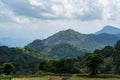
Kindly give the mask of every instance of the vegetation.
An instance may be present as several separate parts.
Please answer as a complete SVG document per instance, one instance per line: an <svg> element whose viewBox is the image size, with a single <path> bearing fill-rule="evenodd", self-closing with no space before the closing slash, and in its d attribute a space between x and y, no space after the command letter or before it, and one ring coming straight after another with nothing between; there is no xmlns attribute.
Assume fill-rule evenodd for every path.
<svg viewBox="0 0 120 80"><path fill-rule="evenodd" d="M15 68L13 64L11 63L4 63L2 66L3 70L5 74L6 75L10 75L11 73L14 69Z"/></svg>
<svg viewBox="0 0 120 80"><path fill-rule="evenodd" d="M98 71L100 65L103 61L103 57L101 55L97 54L92 53L94 54L89 54L89 55L85 57L84 61L85 65L89 68L90 75L95 75L99 72Z"/></svg>
<svg viewBox="0 0 120 80"><path fill-rule="evenodd" d="M28 48L30 48L36 51L37 51L41 52L45 54L48 53L51 48L51 47L41 40L37 39L38 40L35 40L31 43L26 46Z"/></svg>
<svg viewBox="0 0 120 80"><path fill-rule="evenodd" d="M114 47L108 46L107 46L100 50L98 49L96 50L92 53L87 53L84 55L79 55L78 57L79 51L80 50L75 48L77 47L74 47L68 44L57 44L55 48L54 47L52 48L54 53L58 55L58 59L57 57L49 58L44 55L41 53L37 51L33 50L30 48L26 46L25 48L10 48L6 46L1 46L0 49L0 73L3 74L5 71L7 75L13 70L12 63L15 67L15 68L13 72L12 76L18 77L25 76L37 76L44 75L41 73L60 74L60 73L67 74L85 74L90 73L90 75L95 75L99 73L100 74L120 74L120 57L120 41L118 41ZM75 53L71 56L73 56L75 57L68 58L66 58L66 56L64 58L59 56L66 55L68 53L69 54ZM62 53L65 51L67 52L65 54L59 55L59 51ZM2 67L4 70L4 72L3 73ZM77 56L75 55L75 56L73 55L75 54L77 54ZM72 80L72 77L68 79L70 79ZM9 67L5 67L8 66L9 64ZM102 65L99 64L103 63L102 64ZM104 59L104 64L103 62ZM46 55L48 55L47 53ZM77 76L76 79L77 80ZM50 56L50 53L49 54ZM2 65L3 64L5 65ZM73 78L74 80L74 77Z"/></svg>
<svg viewBox="0 0 120 80"><path fill-rule="evenodd" d="M120 74L120 42L119 40L115 46L113 57L114 68L114 72L117 74Z"/></svg>
<svg viewBox="0 0 120 80"><path fill-rule="evenodd" d="M1 46L0 49L0 66L2 66L2 64L7 63L12 63L15 67L14 73L15 75L19 74L23 75L21 74L30 73L35 73L38 69L37 68L37 64L39 64L39 61L44 57L41 53L33 51L33 50L21 48L10 48L6 46ZM0 73L3 73L2 69L0 69Z"/></svg>
<svg viewBox="0 0 120 80"><path fill-rule="evenodd" d="M69 44L65 43L60 43L62 44L58 44L54 46L48 54L49 55L47 56L51 58L56 57L60 59L65 58L76 58L78 56L86 54L80 50L80 49L73 46Z"/></svg>
<svg viewBox="0 0 120 80"><path fill-rule="evenodd" d="M64 58L66 59L56 60L45 60L41 62L40 63L39 69L42 71L50 72L57 73L79 73L80 72L78 68L75 66L74 67L75 61L74 59L70 59Z"/></svg>
<svg viewBox="0 0 120 80"><path fill-rule="evenodd" d="M15 78L12 80L119 80L119 78L91 78L83 77L73 76L69 77L65 76L42 76L44 77L40 77L26 78Z"/></svg>
<svg viewBox="0 0 120 80"><path fill-rule="evenodd" d="M99 34L95 35L97 34L82 34L73 30L70 29L63 31L61 31L51 36L44 40L42 41L45 43L49 45L55 46L54 45L63 43L67 43L71 44L71 45L79 48L84 51L84 49L88 51L88 52L92 52L96 49L101 49L106 46L110 45L113 46L119 39L120 41L120 37L117 35L113 35L105 33Z"/></svg>

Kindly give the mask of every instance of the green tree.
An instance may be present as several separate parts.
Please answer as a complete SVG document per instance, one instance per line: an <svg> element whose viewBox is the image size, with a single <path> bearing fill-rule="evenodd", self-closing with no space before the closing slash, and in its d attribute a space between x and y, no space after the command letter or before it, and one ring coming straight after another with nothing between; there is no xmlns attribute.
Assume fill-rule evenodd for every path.
<svg viewBox="0 0 120 80"><path fill-rule="evenodd" d="M116 43L113 55L114 70L115 74L120 74L120 40Z"/></svg>
<svg viewBox="0 0 120 80"><path fill-rule="evenodd" d="M92 53L94 54L89 54L89 55L85 57L84 62L87 67L88 67L90 74L91 75L96 75L98 72L99 66L103 61L103 57L101 55L97 54Z"/></svg>
<svg viewBox="0 0 120 80"><path fill-rule="evenodd" d="M13 64L11 63L4 63L2 66L3 70L5 74L6 75L10 75L11 73L14 69L15 68Z"/></svg>

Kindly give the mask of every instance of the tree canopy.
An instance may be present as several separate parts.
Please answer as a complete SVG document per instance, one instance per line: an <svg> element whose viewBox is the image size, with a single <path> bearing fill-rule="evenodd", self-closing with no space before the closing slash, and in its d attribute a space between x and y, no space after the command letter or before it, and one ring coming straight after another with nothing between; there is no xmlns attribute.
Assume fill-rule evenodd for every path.
<svg viewBox="0 0 120 80"><path fill-rule="evenodd" d="M91 54L87 56L86 57L84 60L85 65L88 67L90 74L91 75L96 75L98 72L99 66L103 61L103 57L101 55L97 54L93 54L95 53Z"/></svg>

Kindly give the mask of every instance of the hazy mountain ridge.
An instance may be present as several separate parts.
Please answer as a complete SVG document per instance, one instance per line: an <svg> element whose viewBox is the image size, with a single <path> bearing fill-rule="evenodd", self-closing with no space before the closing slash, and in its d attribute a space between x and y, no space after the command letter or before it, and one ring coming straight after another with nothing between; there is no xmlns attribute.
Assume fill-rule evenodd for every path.
<svg viewBox="0 0 120 80"><path fill-rule="evenodd" d="M118 37L120 37L120 33L115 35Z"/></svg>
<svg viewBox="0 0 120 80"><path fill-rule="evenodd" d="M48 55L49 57L53 57L58 53L57 57L61 58L64 57L66 57L66 53L68 55L67 57L72 57L71 56L71 55L76 56L84 54L83 52L91 52L95 50L96 49L101 49L105 46L111 45L109 46L114 46L115 43L119 40L120 40L120 33L116 34L100 33L102 34L83 34L75 31L71 29L66 30L62 31L61 31L51 36L46 39L42 40L39 39L35 40L27 45L29 48L33 48L32 49ZM3 40L0 40L0 43L8 42L9 45L11 41L13 42L12 45L15 45L16 41L17 43L18 41L17 46L19 42L23 42L22 41L18 39L19 40L15 41L12 39L3 38ZM105 27L101 30L108 29L112 29L111 27L107 26L108 27ZM60 57L59 56L60 53L58 52L65 53L61 55L63 56L62 57ZM61 47L63 47L62 50L59 49ZM73 51L69 50L72 49L73 49ZM24 41L22 44L25 43ZM67 48L65 47L66 45L67 47ZM27 40L26 42L28 43ZM115 29L117 29L116 27ZM64 47L63 45L64 43ZM59 48L57 47L59 46ZM79 55L78 53L79 51Z"/></svg>
<svg viewBox="0 0 120 80"><path fill-rule="evenodd" d="M117 28L113 26L108 25L106 26L101 30L96 32L95 34L107 33L110 34L120 34L120 28Z"/></svg>
<svg viewBox="0 0 120 80"><path fill-rule="evenodd" d="M98 35L92 34L86 35L91 39L92 39L98 43L100 43L102 45L106 45L113 46L115 43L116 42L120 39L120 37L116 35L104 33L100 33L102 34L96 34Z"/></svg>
<svg viewBox="0 0 120 80"><path fill-rule="evenodd" d="M86 39L85 35L87 34L82 34L78 32L73 31L75 30L69 29L68 30L60 31L61 35L61 36L58 34L54 36L54 35L46 39L44 39L45 42L51 44L57 44L61 42L63 42L63 40L61 41L60 39L58 42L57 38L58 40L58 37L66 36L64 35L69 36L69 38L67 37L66 39L65 37L61 39L64 39L64 40L66 43L65 39L67 40L68 40L68 39L72 41L77 41L73 43L70 44L76 44L76 46L79 41L79 44L82 44L80 43L82 40L80 41L77 40L81 37L84 41L85 39L86 41ZM18 38L20 39L16 38L7 37L4 37L0 38L0 43L1 45L5 45L11 47L23 47L27 44L28 44L34 40L35 39L28 38L30 39L26 38L28 39L24 39ZM96 33L95 35L104 33L116 35L118 37L120 37L120 28L118 28L111 26L108 25L106 26L101 30L97 32ZM91 38L90 39L89 38L90 42L94 42L94 40L90 40ZM98 44L96 41L94 44L99 45L101 44ZM81 46L83 49L84 47L83 45L83 47ZM65 34L63 33L66 32ZM83 44L83 41L82 43Z"/></svg>

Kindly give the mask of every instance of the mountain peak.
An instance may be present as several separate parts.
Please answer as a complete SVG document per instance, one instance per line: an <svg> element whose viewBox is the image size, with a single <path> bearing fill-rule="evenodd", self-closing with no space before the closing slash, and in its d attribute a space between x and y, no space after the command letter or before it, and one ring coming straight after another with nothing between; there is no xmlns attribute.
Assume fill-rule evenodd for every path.
<svg viewBox="0 0 120 80"><path fill-rule="evenodd" d="M64 30L57 33L63 32L66 33L80 33L72 29L66 29L68 30Z"/></svg>
<svg viewBox="0 0 120 80"><path fill-rule="evenodd" d="M107 25L102 28L104 29L120 29L115 27L113 27L115 26Z"/></svg>
<svg viewBox="0 0 120 80"><path fill-rule="evenodd" d="M103 27L103 29L95 33L98 34L106 33L109 34L119 34L120 32L120 28L114 27L115 26L105 25L107 26Z"/></svg>
<svg viewBox="0 0 120 80"><path fill-rule="evenodd" d="M70 31L70 32L75 30L72 29L68 29L64 31Z"/></svg>

